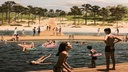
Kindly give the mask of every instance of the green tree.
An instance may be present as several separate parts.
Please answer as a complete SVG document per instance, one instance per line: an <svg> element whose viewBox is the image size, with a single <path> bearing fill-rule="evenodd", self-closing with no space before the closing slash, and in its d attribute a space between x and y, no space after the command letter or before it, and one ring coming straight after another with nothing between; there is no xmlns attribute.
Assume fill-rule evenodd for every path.
<svg viewBox="0 0 128 72"><path fill-rule="evenodd" d="M127 7L120 5L116 5L118 6L112 7L110 9L111 15L114 21L115 19L117 21L118 20L122 20L125 16L127 13Z"/></svg>
<svg viewBox="0 0 128 72"><path fill-rule="evenodd" d="M15 4L14 6L13 4L13 10L15 13L15 17L13 18L15 21L16 23L17 19L19 19L20 14L21 16L21 22L22 20L22 12L24 11L24 7L23 6L19 4Z"/></svg>
<svg viewBox="0 0 128 72"><path fill-rule="evenodd" d="M29 16L28 19L28 26L30 26L30 21L31 23L30 19L32 18L31 15L33 11L33 6L30 5L26 7L28 8L27 12Z"/></svg>
<svg viewBox="0 0 128 72"><path fill-rule="evenodd" d="M85 21L85 25L87 25L87 16L88 12L91 8L91 5L89 4L83 4L82 6L84 9L83 10L85 14L84 17Z"/></svg>
<svg viewBox="0 0 128 72"><path fill-rule="evenodd" d="M49 18L50 17L54 17L55 15L54 10L52 9L50 9L48 13Z"/></svg>
<svg viewBox="0 0 128 72"><path fill-rule="evenodd" d="M6 8L7 8L8 18L8 24L10 24L10 18L11 20L10 15L10 14L12 10L13 5L16 4L14 1L8 1L4 3Z"/></svg>
<svg viewBox="0 0 128 72"><path fill-rule="evenodd" d="M74 16L74 23L76 26L76 17L78 18L78 23L79 25L79 17L78 17L77 16L82 14L81 8L78 8L78 6L73 6L71 9L71 14L75 15Z"/></svg>
<svg viewBox="0 0 128 72"><path fill-rule="evenodd" d="M61 9L60 14L62 20L62 22L66 14L66 12L62 10Z"/></svg>
<svg viewBox="0 0 128 72"><path fill-rule="evenodd" d="M102 17L103 25L104 23L107 19L109 17L110 13L109 9L103 7L103 8L100 9L98 14L101 16L102 16Z"/></svg>
<svg viewBox="0 0 128 72"><path fill-rule="evenodd" d="M1 19L2 24L3 24L4 16L3 17L4 14L2 6L0 6L0 7Z"/></svg>
<svg viewBox="0 0 128 72"><path fill-rule="evenodd" d="M95 25L96 23L96 15L99 11L99 9L100 7L96 5L92 6L91 12L92 11L93 12L94 22Z"/></svg>

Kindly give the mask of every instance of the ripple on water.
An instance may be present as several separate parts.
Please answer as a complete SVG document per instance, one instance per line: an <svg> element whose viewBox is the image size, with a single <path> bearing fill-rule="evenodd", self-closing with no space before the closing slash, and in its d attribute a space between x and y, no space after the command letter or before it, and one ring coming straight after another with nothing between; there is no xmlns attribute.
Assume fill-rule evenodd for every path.
<svg viewBox="0 0 128 72"><path fill-rule="evenodd" d="M22 52L21 48L18 45L17 47L17 43L9 43L5 45L1 45L0 48L0 71L26 71L47 69L52 69L57 60L58 57L55 56L57 52L58 49L57 48L53 49L49 49L43 48L37 45L42 45L40 44L44 42L35 42L36 45L35 45L37 49L35 50L28 51L26 52ZM73 48L70 52L69 50L69 56L68 61L71 66L74 67L78 68L79 67L86 67L90 65L90 59L91 59L89 55L88 57L89 52L86 47L87 45L80 46L76 46L73 42ZM116 53L115 51L116 60L118 63L121 62L127 62L128 60L128 43L120 43L116 44ZM99 52L104 54L96 60L96 64L99 65L103 65L105 64L104 49L105 44L103 42L99 41L87 41L88 43L88 45L92 45L94 49L95 49ZM43 55L47 55L51 53L53 55L44 62L52 62L52 64L44 64L38 65L34 66L36 65L31 65L26 62L27 61L35 60ZM61 42L57 41L57 45L58 44Z"/></svg>

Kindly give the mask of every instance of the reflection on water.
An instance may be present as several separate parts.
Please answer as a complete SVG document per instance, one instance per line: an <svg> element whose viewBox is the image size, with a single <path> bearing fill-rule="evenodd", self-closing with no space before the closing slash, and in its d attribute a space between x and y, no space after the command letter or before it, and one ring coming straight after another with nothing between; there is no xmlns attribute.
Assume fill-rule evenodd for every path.
<svg viewBox="0 0 128 72"><path fill-rule="evenodd" d="M53 49L50 49L42 48L40 45L45 42L42 41L40 42L35 42L35 47L38 49L34 50L31 50L26 52L22 52L22 51L18 45L17 47L17 43L14 42L8 43L5 45L0 45L0 71L8 72L17 71L26 71L39 70L52 69L57 60L57 57L55 55L57 52L57 48ZM73 43L72 42L73 48L70 52L69 50L69 57L68 61L71 66L76 68L81 67L86 67L90 65L90 57L88 56L89 52L87 48L86 47L87 45L80 45ZM116 56L116 60L118 63L123 62L124 62L128 61L128 51L127 53L128 49L128 43L118 43L116 46L116 53L115 51ZM103 53L103 56L97 58L99 59L96 61L97 65L103 65L105 64L104 49L105 44L103 42L97 41L87 41L89 46L90 45L92 45L94 49L96 49L98 52ZM34 60L38 58L43 55L47 55L51 53L53 55L44 62L52 62L52 64L48 64L34 65L30 65L25 61L29 61ZM61 43L59 42L61 41L57 41L57 44Z"/></svg>

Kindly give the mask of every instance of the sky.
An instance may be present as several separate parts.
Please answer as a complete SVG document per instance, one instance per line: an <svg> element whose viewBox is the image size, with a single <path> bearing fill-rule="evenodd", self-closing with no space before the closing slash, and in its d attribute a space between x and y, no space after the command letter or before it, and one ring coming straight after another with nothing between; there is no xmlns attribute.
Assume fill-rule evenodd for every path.
<svg viewBox="0 0 128 72"><path fill-rule="evenodd" d="M77 6L81 6L83 4L88 4L86 3L93 5L98 5L102 7L109 6L111 6L121 4L127 6L128 6L128 0L12 0L11 1L15 1L15 2L20 4L24 6L32 5L32 6L36 7L40 7L50 9L59 9L67 11L70 11L70 8L75 5ZM10 0L0 0L0 4L2 4L6 1L10 1Z"/></svg>

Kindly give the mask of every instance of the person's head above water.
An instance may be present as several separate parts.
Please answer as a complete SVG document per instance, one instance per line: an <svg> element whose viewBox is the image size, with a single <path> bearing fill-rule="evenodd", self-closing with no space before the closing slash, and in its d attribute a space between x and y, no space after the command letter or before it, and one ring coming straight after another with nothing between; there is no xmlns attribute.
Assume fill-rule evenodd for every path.
<svg viewBox="0 0 128 72"><path fill-rule="evenodd" d="M56 55L56 56L60 56L58 55L63 51L67 51L71 49L72 47L72 45L68 42L63 42L59 45L58 52Z"/></svg>
<svg viewBox="0 0 128 72"><path fill-rule="evenodd" d="M109 28L105 28L104 31L106 34L110 34L111 33L111 29Z"/></svg>
<svg viewBox="0 0 128 72"><path fill-rule="evenodd" d="M87 49L91 50L92 48L92 46L87 46Z"/></svg>

